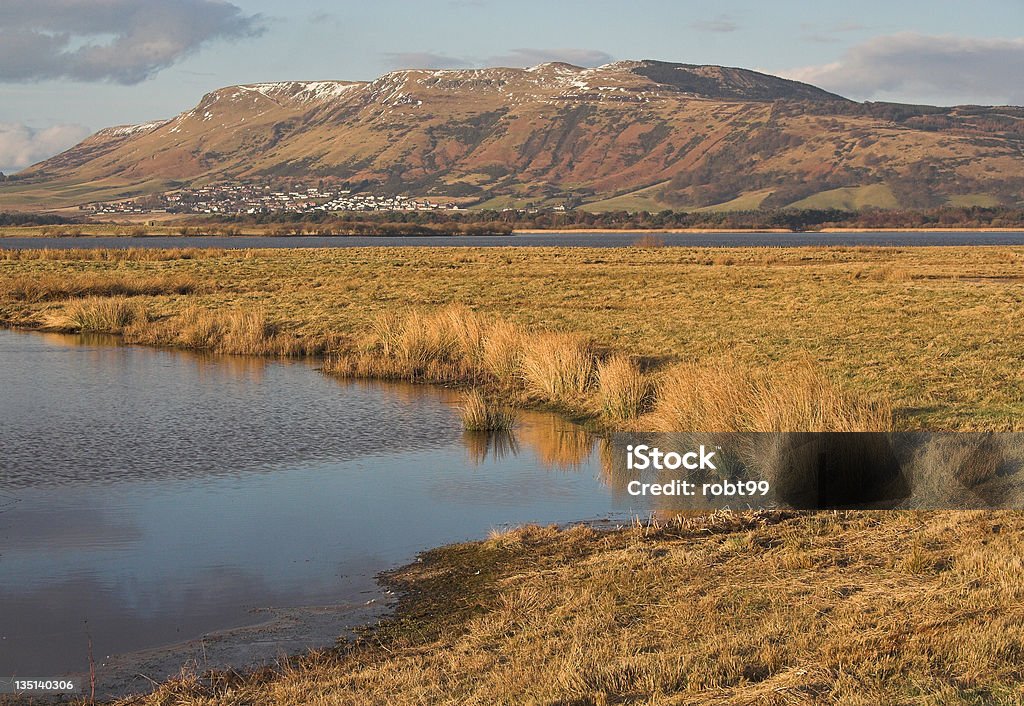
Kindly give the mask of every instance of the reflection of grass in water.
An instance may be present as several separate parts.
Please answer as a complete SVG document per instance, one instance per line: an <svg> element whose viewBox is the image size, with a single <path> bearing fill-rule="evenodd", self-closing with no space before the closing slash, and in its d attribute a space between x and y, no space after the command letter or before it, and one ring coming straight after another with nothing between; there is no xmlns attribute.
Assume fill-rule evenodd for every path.
<svg viewBox="0 0 1024 706"><path fill-rule="evenodd" d="M522 425L518 435L523 444L533 450L541 464L552 470L575 470L588 461L592 453L594 442L592 435L575 425L552 415L544 419L539 419L534 423Z"/></svg>
<svg viewBox="0 0 1024 706"><path fill-rule="evenodd" d="M516 434L509 430L499 430L497 431L465 431L462 436L463 444L467 451L470 459L475 465L481 465L488 461L499 461L509 456L517 457L519 449Z"/></svg>

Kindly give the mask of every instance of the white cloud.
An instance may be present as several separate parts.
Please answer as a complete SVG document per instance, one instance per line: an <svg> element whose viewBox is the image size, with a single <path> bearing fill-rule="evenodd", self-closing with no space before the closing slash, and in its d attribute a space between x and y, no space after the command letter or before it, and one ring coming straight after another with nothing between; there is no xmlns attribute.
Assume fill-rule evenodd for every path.
<svg viewBox="0 0 1024 706"><path fill-rule="evenodd" d="M90 130L82 125L70 124L58 125L43 129L35 129L20 124L0 123L0 171L9 175L72 147L90 134Z"/></svg>
<svg viewBox="0 0 1024 706"><path fill-rule="evenodd" d="M810 83L851 98L951 104L974 103L1024 105L1024 38L1011 39L966 38L900 33L876 38L851 48L836 62L778 72L782 76Z"/></svg>
<svg viewBox="0 0 1024 706"><path fill-rule="evenodd" d="M244 15L240 8L224 0L1 0L0 5L0 81L14 82L64 78L80 81L109 81L125 84L135 84L148 78L216 39L254 36L263 29L260 15Z"/></svg>

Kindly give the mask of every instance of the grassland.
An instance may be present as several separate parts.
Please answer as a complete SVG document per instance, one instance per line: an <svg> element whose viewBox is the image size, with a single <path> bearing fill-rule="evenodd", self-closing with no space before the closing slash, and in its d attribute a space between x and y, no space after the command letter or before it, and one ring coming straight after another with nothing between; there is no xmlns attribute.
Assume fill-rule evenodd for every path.
<svg viewBox="0 0 1024 706"><path fill-rule="evenodd" d="M462 304L486 316L533 330L573 333L585 337L599 355L624 353L646 369L715 359L726 353L740 365L763 369L806 358L845 392L891 403L900 426L940 429L1016 429L1024 409L1024 378L1019 361L1024 354L1022 248L953 248L693 249L652 247L625 249L375 249L251 251L113 251L0 253L0 321L10 326L51 327L65 314L72 297L122 295L144 305L149 326L143 342L218 348L212 337L165 328L188 315L201 330L199 313L230 318L255 309L284 352L344 352L366 337L382 315Z"/></svg>
<svg viewBox="0 0 1024 706"><path fill-rule="evenodd" d="M338 374L369 374L472 385L464 404L469 426L499 428L512 422L496 399L555 406L619 427L723 427L891 426L966 429L1018 429L1024 406L1024 248L945 248L699 249L655 247L619 249L441 249L24 251L0 253L0 322L8 326L115 331L140 342L232 352L328 356L324 367ZM1024 704L1024 545L1024 516L1012 513L877 513L741 514L671 517L618 530L523 528L495 534L485 541L436 549L390 578L404 596L396 613L360 639L247 674L185 675L124 706L173 706L511 703L562 704Z"/></svg>

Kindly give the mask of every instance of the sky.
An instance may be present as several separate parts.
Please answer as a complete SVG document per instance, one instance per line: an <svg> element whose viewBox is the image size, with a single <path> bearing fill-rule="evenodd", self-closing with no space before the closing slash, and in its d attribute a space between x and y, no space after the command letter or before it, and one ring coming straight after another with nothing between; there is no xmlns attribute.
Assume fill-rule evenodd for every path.
<svg viewBox="0 0 1024 706"><path fill-rule="evenodd" d="M101 127L169 118L194 106L205 92L228 85L285 80L369 80L394 69L533 65L555 59L589 67L621 59L646 59L744 67L805 81L857 100L881 100L948 105L966 103L1024 105L1024 2L1020 0L862 0L858 2L734 0L522 0L421 0L417 2L321 0L0 0L0 171L9 174L68 148Z"/></svg>

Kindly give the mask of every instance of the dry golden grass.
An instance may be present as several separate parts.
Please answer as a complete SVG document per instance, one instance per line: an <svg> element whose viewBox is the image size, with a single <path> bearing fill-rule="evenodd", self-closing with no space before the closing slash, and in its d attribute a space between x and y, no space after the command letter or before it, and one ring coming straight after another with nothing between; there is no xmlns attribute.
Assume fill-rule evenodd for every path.
<svg viewBox="0 0 1024 706"><path fill-rule="evenodd" d="M141 344L177 347L231 354L270 356L300 356L323 355L337 346L337 338L328 335L300 338L293 333L281 330L280 326L272 321L265 307L260 306L222 311L191 305L179 313L159 320L137 321L122 332L127 342Z"/></svg>
<svg viewBox="0 0 1024 706"><path fill-rule="evenodd" d="M485 542L436 549L394 578L408 590L396 617L362 640L333 653L310 654L249 675L223 675L214 680L189 676L161 685L153 695L124 701L123 706L161 706L429 704L769 704L874 704L1017 705L1022 703L1024 627L1024 519L1016 513L837 513L793 516L720 513L603 533L580 527L564 530L533 527L494 532Z"/></svg>
<svg viewBox="0 0 1024 706"><path fill-rule="evenodd" d="M1024 251L1018 248L893 248L707 249L666 247L655 249L466 249L396 248L272 251L0 251L0 290L13 278L95 278L96 285L133 276L193 279L202 289L193 293L138 295L157 323L194 306L221 312L263 306L280 332L294 335L309 350L324 349L323 341L348 341L337 367L358 374L441 381L465 374L466 368L443 357L424 368L416 363L426 341L405 340L407 368L359 344L376 319L390 312L417 311L427 318L448 305L466 306L492 324L470 362L480 381L513 380L521 369L524 351L519 331L573 332L593 342L595 349L660 361L659 370L676 361L709 361L727 353L746 369L775 369L780 362L807 359L845 394L889 402L901 426L946 429L1015 429L1024 417L1024 381L1019 363L1024 354L1024 336L1019 299L1024 280L1018 270ZM37 328L63 307L64 300L30 301L0 294L0 324Z"/></svg>
<svg viewBox="0 0 1024 706"><path fill-rule="evenodd" d="M516 413L505 405L488 398L481 390L474 388L465 392L459 405L460 416L465 430L470 431L508 431L514 427L516 419Z"/></svg>
<svg viewBox="0 0 1024 706"><path fill-rule="evenodd" d="M58 329L82 332L96 332L120 334L133 324L148 322L149 316L143 304L136 300L122 296L88 297L69 302L61 313L52 318L51 326Z"/></svg>
<svg viewBox="0 0 1024 706"><path fill-rule="evenodd" d="M886 431L894 428L893 409L886 403L866 400L843 392L809 360L777 365L772 368L751 368L729 356L698 363L678 364L667 371L658 384L654 411L637 426L656 431L693 431L716 432L751 431L771 432L806 431Z"/></svg>
<svg viewBox="0 0 1024 706"><path fill-rule="evenodd" d="M641 416L646 410L652 399L652 386L650 381L635 362L620 353L597 363L598 399L602 412L609 420L630 420Z"/></svg>
<svg viewBox="0 0 1024 706"><path fill-rule="evenodd" d="M146 296L195 294L206 289L207 285L199 282L195 277L184 274L166 274L160 273L149 275L121 273L108 274L86 273L63 273L53 272L34 275L17 275L0 280L0 297L16 301L33 303L90 296Z"/></svg>
<svg viewBox="0 0 1024 706"><path fill-rule="evenodd" d="M591 344L583 338L575 334L559 332L544 332L524 336L522 360L522 373L527 393L530 397L546 403L571 407L579 405L592 387L595 365L595 359Z"/></svg>
<svg viewBox="0 0 1024 706"><path fill-rule="evenodd" d="M156 262L213 258L223 257L233 251L211 248L170 248L166 249L150 248L106 248L84 249L49 249L44 247L36 250L0 250L0 261L15 262L40 261L73 262L91 261L110 262Z"/></svg>

